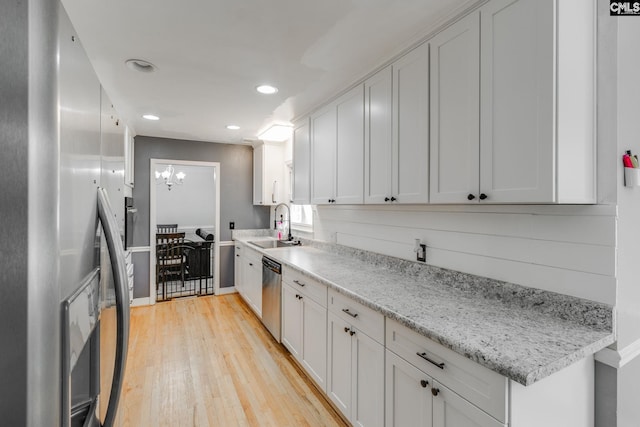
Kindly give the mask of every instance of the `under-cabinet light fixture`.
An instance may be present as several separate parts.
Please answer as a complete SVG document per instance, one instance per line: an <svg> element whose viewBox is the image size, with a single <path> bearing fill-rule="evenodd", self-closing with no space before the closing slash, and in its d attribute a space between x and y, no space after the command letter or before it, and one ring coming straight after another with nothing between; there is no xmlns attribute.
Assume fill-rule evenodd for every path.
<svg viewBox="0 0 640 427"><path fill-rule="evenodd" d="M274 141L281 142L286 140L290 138L292 133L292 126L279 124L274 124L258 135L258 138L264 141Z"/></svg>

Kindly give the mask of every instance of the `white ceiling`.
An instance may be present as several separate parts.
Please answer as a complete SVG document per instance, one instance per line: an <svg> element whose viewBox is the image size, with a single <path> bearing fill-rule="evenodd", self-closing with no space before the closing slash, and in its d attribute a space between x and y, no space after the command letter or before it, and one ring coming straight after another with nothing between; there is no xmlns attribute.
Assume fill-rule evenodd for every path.
<svg viewBox="0 0 640 427"><path fill-rule="evenodd" d="M140 135L218 142L240 143L245 139L256 139L257 134L273 122L286 122L309 111L346 88L426 35L450 16L477 0L143 0L62 0L100 80L122 118ZM146 60L158 66L155 73L140 73L125 67L125 60L133 58ZM280 88L277 94L268 96L256 93L255 86L267 82ZM162 120L154 122L141 119L145 113L157 114ZM242 130L232 132L224 127L228 124L238 124Z"/></svg>

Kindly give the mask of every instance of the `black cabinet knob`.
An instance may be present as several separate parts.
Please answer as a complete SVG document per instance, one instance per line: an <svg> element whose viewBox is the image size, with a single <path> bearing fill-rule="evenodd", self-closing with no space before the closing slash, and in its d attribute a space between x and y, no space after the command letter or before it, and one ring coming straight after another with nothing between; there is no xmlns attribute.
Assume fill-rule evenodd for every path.
<svg viewBox="0 0 640 427"><path fill-rule="evenodd" d="M467 199L470 201L475 199L475 195L471 194L468 194Z"/></svg>
<svg viewBox="0 0 640 427"><path fill-rule="evenodd" d="M432 388L431 391L433 396L437 396L439 394L440 390L437 388Z"/></svg>
<svg viewBox="0 0 640 427"><path fill-rule="evenodd" d="M328 199L328 203L331 203L333 201L330 199Z"/></svg>
<svg viewBox="0 0 640 427"><path fill-rule="evenodd" d="M479 200L484 200L488 198L488 196L486 194L482 193L481 193L479 197L481 199Z"/></svg>
<svg viewBox="0 0 640 427"><path fill-rule="evenodd" d="M420 383L423 388L426 388L428 384L429 384L427 380L421 380Z"/></svg>
<svg viewBox="0 0 640 427"><path fill-rule="evenodd" d="M345 333L347 333L351 330L347 327L345 327L344 330Z"/></svg>
<svg viewBox="0 0 640 427"><path fill-rule="evenodd" d="M388 202L390 199L387 197L385 197L384 200L386 202Z"/></svg>
<svg viewBox="0 0 640 427"><path fill-rule="evenodd" d="M398 200L396 198L392 196L390 200L393 201L391 202Z"/></svg>
<svg viewBox="0 0 640 427"><path fill-rule="evenodd" d="M348 333L352 336L355 335L356 332L352 330Z"/></svg>

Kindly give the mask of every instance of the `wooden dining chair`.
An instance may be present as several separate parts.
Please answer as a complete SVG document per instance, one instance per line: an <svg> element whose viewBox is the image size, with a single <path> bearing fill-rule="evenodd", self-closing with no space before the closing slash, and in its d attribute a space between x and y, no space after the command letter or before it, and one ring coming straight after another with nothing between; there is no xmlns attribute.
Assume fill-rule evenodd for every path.
<svg viewBox="0 0 640 427"><path fill-rule="evenodd" d="M157 233L164 233L162 234L171 233L177 233L178 231L178 224L157 224Z"/></svg>

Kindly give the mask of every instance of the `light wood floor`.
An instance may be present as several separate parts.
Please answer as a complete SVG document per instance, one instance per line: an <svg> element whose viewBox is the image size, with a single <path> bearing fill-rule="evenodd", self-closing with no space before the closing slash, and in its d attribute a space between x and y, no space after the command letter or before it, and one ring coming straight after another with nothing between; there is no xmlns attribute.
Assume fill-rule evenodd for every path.
<svg viewBox="0 0 640 427"><path fill-rule="evenodd" d="M125 381L118 417L121 426L217 426L347 426L293 362L290 355L281 345L277 344L237 294L230 295L180 299L132 309L130 342Z"/></svg>

